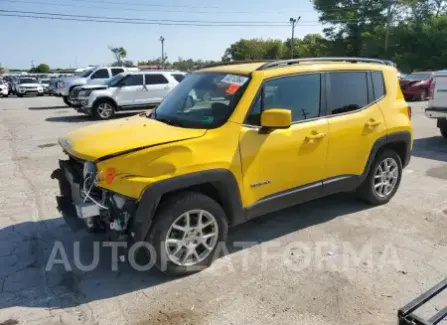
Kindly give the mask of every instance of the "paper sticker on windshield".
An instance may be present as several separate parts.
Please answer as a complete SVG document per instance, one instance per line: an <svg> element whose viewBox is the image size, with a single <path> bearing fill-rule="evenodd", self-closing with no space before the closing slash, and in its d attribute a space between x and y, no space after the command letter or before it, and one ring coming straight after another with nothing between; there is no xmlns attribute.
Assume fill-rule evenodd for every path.
<svg viewBox="0 0 447 325"><path fill-rule="evenodd" d="M226 94L232 95L236 93L240 87L240 85L238 84L230 84L230 86L225 90Z"/></svg>
<svg viewBox="0 0 447 325"><path fill-rule="evenodd" d="M241 76L228 74L220 81L224 83L239 85L240 86L242 86L248 79L248 77Z"/></svg>

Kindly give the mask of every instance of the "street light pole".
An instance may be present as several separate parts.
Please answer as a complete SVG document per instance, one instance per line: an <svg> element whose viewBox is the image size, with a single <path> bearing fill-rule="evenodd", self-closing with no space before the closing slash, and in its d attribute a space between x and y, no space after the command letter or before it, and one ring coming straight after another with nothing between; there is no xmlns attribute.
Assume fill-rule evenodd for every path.
<svg viewBox="0 0 447 325"><path fill-rule="evenodd" d="M162 47L162 51L161 60L162 67L164 70L164 44L165 38L162 36L160 36L159 40L161 43Z"/></svg>
<svg viewBox="0 0 447 325"><path fill-rule="evenodd" d="M292 30L291 45L291 57L293 60L294 54L294 32L296 24L297 24L301 17L300 16L296 19L294 18L290 18L290 20L289 20L292 26Z"/></svg>

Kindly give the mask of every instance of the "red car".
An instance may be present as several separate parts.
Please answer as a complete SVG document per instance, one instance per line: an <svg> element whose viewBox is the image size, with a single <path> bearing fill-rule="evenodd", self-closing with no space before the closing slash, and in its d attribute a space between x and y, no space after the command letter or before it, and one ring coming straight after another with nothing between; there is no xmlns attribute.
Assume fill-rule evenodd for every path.
<svg viewBox="0 0 447 325"><path fill-rule="evenodd" d="M400 81L401 88L406 100L417 100L424 101L428 99L429 90L432 82L433 82L433 78L434 72L414 72L408 75L407 75L402 79Z"/></svg>

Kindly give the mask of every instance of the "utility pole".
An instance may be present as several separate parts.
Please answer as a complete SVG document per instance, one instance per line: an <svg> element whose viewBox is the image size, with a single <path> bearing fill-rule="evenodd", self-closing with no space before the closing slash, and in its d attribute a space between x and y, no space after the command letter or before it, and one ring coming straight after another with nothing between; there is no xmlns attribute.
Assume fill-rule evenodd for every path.
<svg viewBox="0 0 447 325"><path fill-rule="evenodd" d="M160 36L159 41L160 41L162 46L161 45L162 50L161 61L162 68L164 69L164 44L165 38L162 36Z"/></svg>
<svg viewBox="0 0 447 325"><path fill-rule="evenodd" d="M291 57L293 60L294 54L294 32L296 24L297 24L301 17L300 16L296 19L294 18L290 18L290 20L289 20L292 26L292 30L291 45Z"/></svg>
<svg viewBox="0 0 447 325"><path fill-rule="evenodd" d="M392 15L391 16L392 10L392 6L395 2L395 0L389 0L387 12L387 22L386 26L385 43L385 54L388 54L389 38L389 31L391 23L391 19Z"/></svg>

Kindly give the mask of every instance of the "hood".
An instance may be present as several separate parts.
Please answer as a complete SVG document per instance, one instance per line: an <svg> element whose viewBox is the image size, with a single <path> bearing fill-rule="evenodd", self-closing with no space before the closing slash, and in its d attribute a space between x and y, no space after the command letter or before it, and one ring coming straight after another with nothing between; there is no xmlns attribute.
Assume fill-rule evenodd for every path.
<svg viewBox="0 0 447 325"><path fill-rule="evenodd" d="M91 161L94 161L136 150L147 148L147 147L199 137L205 134L207 130L201 129L191 129L176 127L148 118L144 115L139 115L129 118L99 123L78 129L70 133L66 137L58 139L60 144L66 152L78 158Z"/></svg>
<svg viewBox="0 0 447 325"><path fill-rule="evenodd" d="M401 87L409 87L413 85L418 84L422 82L423 83L428 83L428 80L423 79L419 80L409 80L401 79L400 82Z"/></svg>
<svg viewBox="0 0 447 325"><path fill-rule="evenodd" d="M82 85L87 83L87 78L71 78L73 79L69 79L63 80L67 88L67 86L76 85Z"/></svg>

